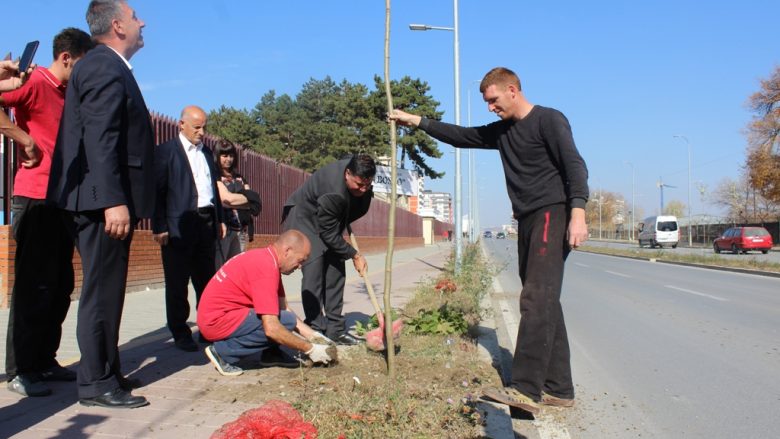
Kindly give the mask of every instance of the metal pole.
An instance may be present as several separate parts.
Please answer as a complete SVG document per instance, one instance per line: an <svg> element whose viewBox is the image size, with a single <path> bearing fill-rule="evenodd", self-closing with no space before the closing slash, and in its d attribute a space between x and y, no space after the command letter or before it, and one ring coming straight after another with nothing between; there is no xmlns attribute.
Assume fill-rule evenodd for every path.
<svg viewBox="0 0 780 439"><path fill-rule="evenodd" d="M459 67L460 63L459 58L459 29L458 0L453 0L454 25L452 28L439 26L433 26L422 24L410 24L409 28L414 31L437 30L442 30L453 31L454 37L454 69L455 103L455 124L460 126L460 82ZM455 224L455 240L456 272L459 272L462 259L462 236L463 232L462 221L461 166L461 150L455 147L455 185L454 204L455 216L454 220Z"/></svg>
<svg viewBox="0 0 780 439"><path fill-rule="evenodd" d="M628 161L624 162L631 167L632 173L632 181L631 204L631 217L630 215L631 226L629 232L629 239L634 241L635 207L635 169L633 163Z"/></svg>
<svg viewBox="0 0 780 439"><path fill-rule="evenodd" d="M469 218L470 238L469 242L476 243L478 230L476 227L475 206L475 195L476 193L474 185L474 150L469 148L469 173L468 177L469 199ZM471 126L471 90L469 86L467 94L467 120L468 126Z"/></svg>
<svg viewBox="0 0 780 439"><path fill-rule="evenodd" d="M686 137L686 141L688 148L688 241L689 247L692 247L692 209L691 202L692 204L691 191L691 176L692 154L692 149Z"/></svg>
<svg viewBox="0 0 780 439"><path fill-rule="evenodd" d="M455 198L456 220L456 269L459 270L462 262L462 214L461 179L461 153L460 149L456 148L455 153ZM459 58L459 31L458 8L458 0L453 0L454 24L454 79L455 85L455 124L460 126L460 82L459 67L460 63Z"/></svg>
<svg viewBox="0 0 780 439"><path fill-rule="evenodd" d="M692 219L691 208L692 210L691 201L691 167L692 151L690 143L685 135L674 135L673 138L679 138L683 139L686 143L688 151L688 213L688 243L690 248L692 245Z"/></svg>
<svg viewBox="0 0 780 439"><path fill-rule="evenodd" d="M600 186L599 191L599 239L602 239L602 201L603 203L602 196L602 189Z"/></svg>
<svg viewBox="0 0 780 439"><path fill-rule="evenodd" d="M631 240L633 241L635 237L634 232L636 221L633 216L636 215L636 208L634 205L634 166L632 162L631 167Z"/></svg>

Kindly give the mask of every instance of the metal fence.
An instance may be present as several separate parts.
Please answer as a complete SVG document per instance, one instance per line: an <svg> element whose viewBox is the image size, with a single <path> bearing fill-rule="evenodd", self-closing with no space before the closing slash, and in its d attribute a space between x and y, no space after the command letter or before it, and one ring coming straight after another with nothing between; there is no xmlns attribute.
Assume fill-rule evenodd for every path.
<svg viewBox="0 0 780 439"><path fill-rule="evenodd" d="M281 218L283 203L308 178L309 174L301 170L274 160L249 149L236 145L239 151L237 168L251 189L259 193L263 204L263 210L259 217L255 217L255 233L273 235L281 233ZM0 224L10 224L11 197L13 192L13 180L17 166L17 152L13 142L6 138L1 138L0 160L2 160L0 198L2 205L2 216ZM368 214L355 223L354 229L357 234L365 236L382 236L387 234L389 204L379 200L373 200ZM410 212L396 207L396 237L422 237L422 218ZM175 119L152 112L152 123L155 133L155 143L159 144L169 140L179 134L178 123ZM218 139L207 134L203 143L213 149ZM440 234L452 226L437 221L435 227L436 233ZM145 220L140 223L139 229L150 229L150 220Z"/></svg>

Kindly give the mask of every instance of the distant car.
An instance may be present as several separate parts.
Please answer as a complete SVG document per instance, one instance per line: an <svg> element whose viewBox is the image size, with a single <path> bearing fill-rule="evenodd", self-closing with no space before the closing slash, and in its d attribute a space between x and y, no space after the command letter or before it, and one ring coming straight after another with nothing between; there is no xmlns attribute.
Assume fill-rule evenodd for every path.
<svg viewBox="0 0 780 439"><path fill-rule="evenodd" d="M506 234L503 232L498 232L496 236L496 239L504 239L506 238Z"/></svg>
<svg viewBox="0 0 780 439"><path fill-rule="evenodd" d="M492 231L486 231L483 233L483 237L486 238L493 238L493 236Z"/></svg>
<svg viewBox="0 0 780 439"><path fill-rule="evenodd" d="M715 253L719 253L724 250L730 250L733 254L744 253L751 251L760 251L766 255L773 245L772 237L764 227L734 227L728 229L723 235L713 241L713 246Z"/></svg>

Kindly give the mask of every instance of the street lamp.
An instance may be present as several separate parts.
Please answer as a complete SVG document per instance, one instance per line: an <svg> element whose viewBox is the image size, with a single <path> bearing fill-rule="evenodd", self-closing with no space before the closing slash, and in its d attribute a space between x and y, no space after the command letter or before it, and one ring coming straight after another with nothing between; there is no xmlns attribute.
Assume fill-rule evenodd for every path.
<svg viewBox="0 0 780 439"><path fill-rule="evenodd" d="M469 148L469 177L468 175L469 192L470 225L471 229L470 242L475 243L480 230L479 226L477 201L476 198L475 171L475 153L473 148ZM471 86L472 84L481 82L481 80L474 80L469 83L467 97L467 124L470 128L472 126L471 115Z"/></svg>
<svg viewBox="0 0 780 439"><path fill-rule="evenodd" d="M691 146L686 136L682 135L673 135L674 138L679 138L683 139L686 143L688 151L688 211L688 237L689 247L693 246L692 245L692 229L691 222L692 224L691 209Z"/></svg>
<svg viewBox="0 0 780 439"><path fill-rule="evenodd" d="M635 221L634 217L635 213L635 171L633 163L626 161L625 163L631 167L632 173L632 183L631 202L632 200L631 207L631 223L630 236L630 240L634 241L634 229Z"/></svg>
<svg viewBox="0 0 780 439"><path fill-rule="evenodd" d="M423 24L409 24L410 30L416 31L439 30L452 31L454 35L454 64L455 114L455 124L460 126L460 86L459 61L458 0L453 0L453 27L432 26ZM455 148L455 231L456 237L455 241L456 253L456 269L459 270L462 258L462 211L461 188L461 156L459 148Z"/></svg>
<svg viewBox="0 0 780 439"><path fill-rule="evenodd" d="M660 193L660 209L658 215L664 215L664 192L663 192L665 187L668 188L676 188L678 187L674 186L663 183L662 177L659 177L659 181L657 183L657 187L659 187Z"/></svg>

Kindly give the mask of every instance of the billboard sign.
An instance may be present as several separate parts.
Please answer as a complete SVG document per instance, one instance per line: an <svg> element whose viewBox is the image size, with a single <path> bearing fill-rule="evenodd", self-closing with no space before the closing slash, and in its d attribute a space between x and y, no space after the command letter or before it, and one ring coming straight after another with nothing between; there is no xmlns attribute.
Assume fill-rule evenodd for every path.
<svg viewBox="0 0 780 439"><path fill-rule="evenodd" d="M418 196L419 184L417 173L413 171L404 169L397 169L397 191L398 195L413 196ZM373 183L373 191L376 193L391 193L391 188L390 184L391 180L391 167L379 166L375 166L377 171Z"/></svg>

